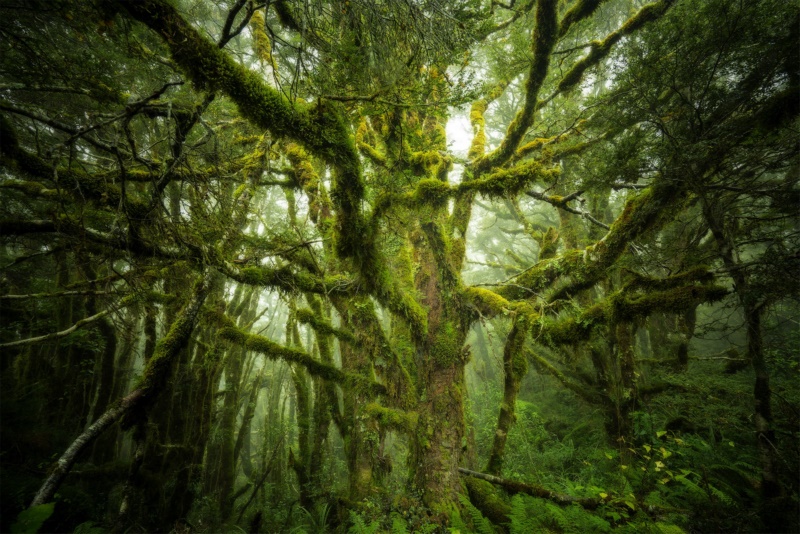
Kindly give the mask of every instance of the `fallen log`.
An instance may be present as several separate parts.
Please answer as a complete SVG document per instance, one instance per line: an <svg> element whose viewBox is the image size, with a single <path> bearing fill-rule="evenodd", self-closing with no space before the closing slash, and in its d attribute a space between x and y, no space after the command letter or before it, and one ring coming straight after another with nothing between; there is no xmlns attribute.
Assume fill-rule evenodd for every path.
<svg viewBox="0 0 800 534"><path fill-rule="evenodd" d="M550 500L560 504L569 504L576 503L586 509L593 510L605 501L601 499L585 498L572 497L568 495L560 494L543 487L506 479L499 477L463 468L459 468L459 472L463 475L469 476L484 480L496 485L501 486L511 494L520 493L524 493L536 497Z"/></svg>

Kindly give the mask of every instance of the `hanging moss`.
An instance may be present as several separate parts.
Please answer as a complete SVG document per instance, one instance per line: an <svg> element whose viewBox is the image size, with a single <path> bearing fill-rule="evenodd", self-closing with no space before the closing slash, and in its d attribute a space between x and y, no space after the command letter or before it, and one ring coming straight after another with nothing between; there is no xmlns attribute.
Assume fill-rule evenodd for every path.
<svg viewBox="0 0 800 534"><path fill-rule="evenodd" d="M260 10L256 10L252 15L249 23L253 37L253 44L255 54L263 65L270 65L273 69L277 68L272 53L272 45L266 30L264 13Z"/></svg>

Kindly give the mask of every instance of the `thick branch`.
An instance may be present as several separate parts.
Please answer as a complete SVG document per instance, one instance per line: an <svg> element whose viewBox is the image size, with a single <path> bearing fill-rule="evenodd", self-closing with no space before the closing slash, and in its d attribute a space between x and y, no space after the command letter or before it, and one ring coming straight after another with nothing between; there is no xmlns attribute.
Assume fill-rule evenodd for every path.
<svg viewBox="0 0 800 534"><path fill-rule="evenodd" d="M197 87L222 91L236 103L241 114L256 126L297 141L313 154L332 166L335 171L332 194L337 210L338 240L337 249L341 256L356 259L358 265L366 272L374 260L374 248L366 222L360 210L364 190L358 154L344 122L336 110L325 105L315 108L290 102L282 93L271 87L257 74L242 66L188 24L173 7L163 0L117 0L132 16L159 34L170 49L174 59Z"/></svg>
<svg viewBox="0 0 800 534"><path fill-rule="evenodd" d="M473 171L477 176L506 162L511 157L533 122L533 118L537 105L539 92L547 76L550 57L558 35L557 6L558 2L554 0L538 0L536 11L536 25L534 32L532 47L533 59L525 86L525 99L523 107L517 114L509 126L506 135L500 145L496 150L480 159L475 163Z"/></svg>
<svg viewBox="0 0 800 534"><path fill-rule="evenodd" d="M208 290L209 278L205 277L196 284L193 296L180 313L168 332L158 344L144 371L143 377L132 393L116 402L70 445L56 463L52 471L39 490L31 503L31 507L50 502L64 479L71 469L80 453L116 421L124 418L129 419L130 414L135 410L141 412L161 391L177 354L182 350L191 335L199 312Z"/></svg>
<svg viewBox="0 0 800 534"><path fill-rule="evenodd" d="M266 337L247 333L235 326L231 320L221 319L227 325L217 332L220 337L273 360L281 360L299 365L306 369L309 374L320 377L335 383L360 385L367 388L375 395L386 394L386 387L363 377L347 373L333 366L318 361L305 352L278 344Z"/></svg>
<svg viewBox="0 0 800 534"><path fill-rule="evenodd" d="M524 493L536 497L553 501L559 504L569 504L576 503L584 508L592 510L597 508L603 501L599 499L579 498L554 492L543 487L510 480L496 476L469 470L464 468L459 468L459 472L464 475L481 479L502 487L513 494L518 493Z"/></svg>

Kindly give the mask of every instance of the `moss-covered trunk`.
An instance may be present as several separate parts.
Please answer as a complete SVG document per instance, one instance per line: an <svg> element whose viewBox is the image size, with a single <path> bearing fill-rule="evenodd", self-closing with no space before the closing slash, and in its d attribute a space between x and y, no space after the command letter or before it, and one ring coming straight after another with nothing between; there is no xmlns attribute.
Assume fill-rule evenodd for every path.
<svg viewBox="0 0 800 534"><path fill-rule="evenodd" d="M464 411L463 395L464 389L464 362L459 358L455 358L449 362L430 361L425 370L425 385L418 408L418 424L416 432L411 441L411 467L413 484L421 493L423 502L436 511L444 511L449 502L453 502L461 488L458 470L462 449L462 442L465 438Z"/></svg>
<svg viewBox="0 0 800 534"><path fill-rule="evenodd" d="M427 309L428 332L424 338L416 340L416 364L419 401L417 406L418 422L411 444L411 467L413 484L422 494L423 502L435 511L444 511L461 490L458 469L465 438L464 405L465 377L464 369L468 354L463 350L470 321L460 298L460 288L453 264L448 240L443 235L442 227L434 222L421 225L425 240L415 239L416 256L420 267L415 276L415 284L422 298L422 303ZM419 247L424 242L428 247Z"/></svg>

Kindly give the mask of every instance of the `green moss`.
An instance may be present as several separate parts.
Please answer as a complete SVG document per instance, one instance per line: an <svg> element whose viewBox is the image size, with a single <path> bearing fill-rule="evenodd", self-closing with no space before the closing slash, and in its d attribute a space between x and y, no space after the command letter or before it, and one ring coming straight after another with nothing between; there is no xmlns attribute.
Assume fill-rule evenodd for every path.
<svg viewBox="0 0 800 534"><path fill-rule="evenodd" d="M464 289L463 293L467 302L476 308L482 315L491 316L502 314L511 307L509 301L491 290L479 287L472 286Z"/></svg>
<svg viewBox="0 0 800 534"><path fill-rule="evenodd" d="M356 343L356 339L352 333L333 327L333 325L317 316L312 310L305 308L295 310L295 317L299 323L310 325L316 332L325 335L332 335L344 342Z"/></svg>
<svg viewBox="0 0 800 534"><path fill-rule="evenodd" d="M458 328L452 320L445 320L440 326L430 346L430 358L437 364L442 367L446 367L460 360L463 343L463 336L459 335Z"/></svg>
<svg viewBox="0 0 800 534"><path fill-rule="evenodd" d="M464 482L467 489L470 501L479 511L491 521L498 525L502 525L510 523L510 518L511 508L498 494L494 487L488 481L482 480L472 477L465 477Z"/></svg>
<svg viewBox="0 0 800 534"><path fill-rule="evenodd" d="M502 169L472 181L460 183L458 191L473 191L485 194L491 197L501 197L509 194L514 195L536 182L546 182L551 180L561 172L558 168L547 168L537 161L528 161L507 169Z"/></svg>
<svg viewBox="0 0 800 534"><path fill-rule="evenodd" d="M441 206L447 203L450 192L450 188L448 184L435 178L428 178L419 181L413 193L413 197L416 203L423 204L430 204L436 206Z"/></svg>
<svg viewBox="0 0 800 534"><path fill-rule="evenodd" d="M416 430L418 422L418 414L414 412L406 412L399 410L384 407L376 403L369 403L364 409L366 414L376 419L385 429L397 431L412 435Z"/></svg>
<svg viewBox="0 0 800 534"><path fill-rule="evenodd" d="M386 387L361 376L345 372L331 365L318 361L303 351L281 345L263 336L249 334L236 327L229 319L223 319L226 325L217 331L220 338L244 347L252 351L263 355L269 359L276 360L281 360L302 366L309 374L320 377L335 383L348 384L355 387L364 388L372 394L386 394Z"/></svg>
<svg viewBox="0 0 800 534"><path fill-rule="evenodd" d="M337 213L335 240L336 249L341 258L351 258L359 271L366 275L374 268L375 247L374 238L361 212L364 189L358 153L338 107L328 102L321 102L315 107L289 101L283 93L267 85L260 75L245 68L184 21L174 8L162 0L149 0L141 1L125 0L121 2L132 16L159 33L170 49L174 60L199 89L218 90L228 95L237 106L242 116L257 126L300 143L313 154L332 166L334 179L331 194Z"/></svg>

